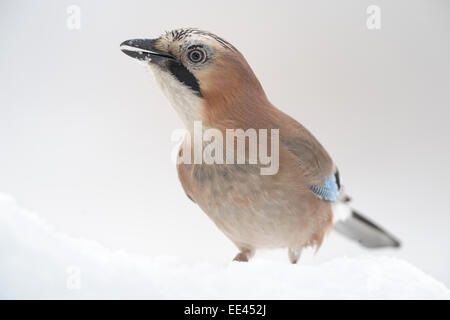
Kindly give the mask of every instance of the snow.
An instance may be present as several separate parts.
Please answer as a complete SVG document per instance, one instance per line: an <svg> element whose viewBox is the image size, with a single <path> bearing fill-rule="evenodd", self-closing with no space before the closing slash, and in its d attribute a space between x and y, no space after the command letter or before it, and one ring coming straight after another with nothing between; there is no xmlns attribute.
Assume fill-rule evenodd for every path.
<svg viewBox="0 0 450 320"><path fill-rule="evenodd" d="M0 193L0 299L30 298L45 299L49 298L70 299L116 298L179 299L450 299L450 290L441 283L405 261L394 258L369 256L337 259L316 266L294 265L283 262L257 259L249 263L232 262L221 264L214 264L206 262L187 263L172 257L151 257L111 250L94 241L72 237L54 229L36 214L20 207L12 197Z"/></svg>

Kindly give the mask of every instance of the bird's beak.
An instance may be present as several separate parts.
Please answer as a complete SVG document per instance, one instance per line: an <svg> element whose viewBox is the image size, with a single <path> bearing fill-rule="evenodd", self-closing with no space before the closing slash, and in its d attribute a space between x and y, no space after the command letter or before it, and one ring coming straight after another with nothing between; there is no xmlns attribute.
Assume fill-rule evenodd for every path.
<svg viewBox="0 0 450 320"><path fill-rule="evenodd" d="M174 56L168 53L154 48L153 45L156 40L150 39L135 39L131 40L128 40L121 43L120 48L124 53L133 58L144 61L151 62L149 61L156 62L163 60L171 59L175 60Z"/></svg>

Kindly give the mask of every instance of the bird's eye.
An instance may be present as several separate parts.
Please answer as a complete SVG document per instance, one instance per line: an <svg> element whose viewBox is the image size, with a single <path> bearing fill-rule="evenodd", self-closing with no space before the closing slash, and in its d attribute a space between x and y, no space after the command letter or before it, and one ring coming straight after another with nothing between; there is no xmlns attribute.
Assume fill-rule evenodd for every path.
<svg viewBox="0 0 450 320"><path fill-rule="evenodd" d="M199 63L204 61L206 56L204 52L203 51L198 49L193 49L195 50L191 50L188 54L189 60L195 63Z"/></svg>

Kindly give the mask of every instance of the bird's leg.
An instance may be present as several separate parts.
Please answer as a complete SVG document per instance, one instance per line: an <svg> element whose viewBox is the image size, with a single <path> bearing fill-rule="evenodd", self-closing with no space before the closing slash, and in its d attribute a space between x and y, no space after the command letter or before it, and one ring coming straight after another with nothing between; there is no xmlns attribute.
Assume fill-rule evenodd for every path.
<svg viewBox="0 0 450 320"><path fill-rule="evenodd" d="M238 253L233 260L234 261L244 262L248 262L253 256L255 252L255 250L253 249L241 249L241 252Z"/></svg>
<svg viewBox="0 0 450 320"><path fill-rule="evenodd" d="M292 264L296 264L298 261L300 257L302 249L300 248L289 248L288 251L288 256L289 260Z"/></svg>

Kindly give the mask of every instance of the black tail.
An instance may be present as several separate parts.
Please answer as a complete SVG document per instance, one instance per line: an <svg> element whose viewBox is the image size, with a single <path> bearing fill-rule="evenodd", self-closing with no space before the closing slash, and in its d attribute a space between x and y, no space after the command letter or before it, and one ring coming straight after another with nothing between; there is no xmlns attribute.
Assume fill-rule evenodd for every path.
<svg viewBox="0 0 450 320"><path fill-rule="evenodd" d="M400 241L388 232L384 230L368 219L352 209L350 216L343 220L335 223L334 229L339 233L353 240L358 242L363 246L369 248L396 247L400 247Z"/></svg>

